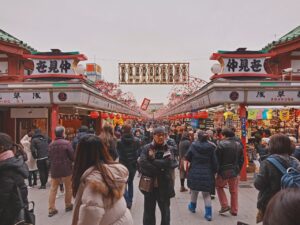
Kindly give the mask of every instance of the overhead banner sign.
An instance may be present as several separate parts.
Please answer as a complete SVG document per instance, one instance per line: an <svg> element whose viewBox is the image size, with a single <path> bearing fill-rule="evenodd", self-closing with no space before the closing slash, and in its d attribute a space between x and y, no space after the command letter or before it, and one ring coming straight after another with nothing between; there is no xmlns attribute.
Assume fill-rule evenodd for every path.
<svg viewBox="0 0 300 225"><path fill-rule="evenodd" d="M34 65L34 69L31 75L35 75L52 74L76 74L76 73L73 68L74 59L63 59L65 60L57 59L33 59Z"/></svg>
<svg viewBox="0 0 300 225"><path fill-rule="evenodd" d="M223 73L261 73L265 74L266 72L264 68L264 64L265 58L223 58L224 62Z"/></svg>
<svg viewBox="0 0 300 225"><path fill-rule="evenodd" d="M163 85L172 84L184 84L188 83L189 79L189 63L119 63L119 84L127 84L131 85L134 84L165 84Z"/></svg>
<svg viewBox="0 0 300 225"><path fill-rule="evenodd" d="M150 99L144 98L143 103L142 101L141 109L145 111L146 111L150 103Z"/></svg>

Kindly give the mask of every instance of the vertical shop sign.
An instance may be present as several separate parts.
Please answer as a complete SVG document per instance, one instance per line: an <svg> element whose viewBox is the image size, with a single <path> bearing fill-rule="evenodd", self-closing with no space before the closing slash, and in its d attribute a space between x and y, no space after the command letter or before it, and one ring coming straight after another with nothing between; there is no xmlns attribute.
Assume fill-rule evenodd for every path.
<svg viewBox="0 0 300 225"><path fill-rule="evenodd" d="M145 97L142 103L141 108L141 109L145 111L146 111L150 103L150 99L146 98Z"/></svg>

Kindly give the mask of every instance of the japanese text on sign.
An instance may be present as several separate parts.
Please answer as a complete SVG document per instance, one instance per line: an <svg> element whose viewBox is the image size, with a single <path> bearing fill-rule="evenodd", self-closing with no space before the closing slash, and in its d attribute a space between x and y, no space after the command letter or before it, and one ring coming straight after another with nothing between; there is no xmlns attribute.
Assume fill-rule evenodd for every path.
<svg viewBox="0 0 300 225"><path fill-rule="evenodd" d="M72 67L74 59L67 59L63 60L57 59L46 59L48 60L40 59L35 59L33 60L34 64L34 70L32 74L31 75L53 74L76 74Z"/></svg>
<svg viewBox="0 0 300 225"><path fill-rule="evenodd" d="M224 64L223 73L266 73L265 69L264 68L264 64L265 58L224 58Z"/></svg>

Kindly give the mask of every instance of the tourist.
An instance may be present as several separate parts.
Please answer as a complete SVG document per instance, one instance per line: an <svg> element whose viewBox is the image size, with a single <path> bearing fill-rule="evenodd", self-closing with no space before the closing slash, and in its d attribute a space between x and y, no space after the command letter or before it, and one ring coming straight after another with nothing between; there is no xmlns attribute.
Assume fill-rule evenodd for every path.
<svg viewBox="0 0 300 225"><path fill-rule="evenodd" d="M103 127L99 137L100 137L108 150L113 159L113 160L117 160L118 156L117 147L117 139L114 134L114 131L113 127L109 124L105 124ZM115 131L115 132L119 132L119 130ZM121 135L121 132L120 133Z"/></svg>
<svg viewBox="0 0 300 225"><path fill-rule="evenodd" d="M185 160L185 156L191 144L190 136L188 132L184 131L182 135L181 140L179 143L179 162L180 168L179 166L180 180L181 187L180 188L180 192L184 192L187 191L184 184L187 174L187 161Z"/></svg>
<svg viewBox="0 0 300 225"><path fill-rule="evenodd" d="M128 171L125 166L113 160L102 140L98 137L94 135L88 135L83 137L79 144L75 154L75 160L72 181L73 196L75 197L74 210L73 214L72 225L105 225L112 224L133 225L132 217L126 206L126 202L123 195L128 176Z"/></svg>
<svg viewBox="0 0 300 225"><path fill-rule="evenodd" d="M188 186L191 190L191 201L187 208L192 212L195 213L196 208L197 204L197 200L199 191L201 191L204 200L205 210L205 214L204 216L206 220L211 221L212 219L212 209L211 198L210 194L215 187L214 177L218 166L216 157L215 153L216 145L208 141L208 134L201 130L198 134L198 140L192 143L186 155L185 154L185 159L191 162L187 177L187 182Z"/></svg>
<svg viewBox="0 0 300 225"><path fill-rule="evenodd" d="M75 151L79 142L81 139L83 137L89 133L89 128L87 126L83 125L78 129L78 132L72 141L72 146L74 150Z"/></svg>

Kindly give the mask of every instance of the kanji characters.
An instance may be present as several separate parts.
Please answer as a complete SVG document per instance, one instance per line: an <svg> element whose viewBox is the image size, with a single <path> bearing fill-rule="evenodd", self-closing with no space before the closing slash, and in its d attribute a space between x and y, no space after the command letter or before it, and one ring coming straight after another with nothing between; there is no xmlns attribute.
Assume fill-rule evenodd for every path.
<svg viewBox="0 0 300 225"><path fill-rule="evenodd" d="M58 63L57 65L57 60L52 60L51 59L50 64L48 71L50 74L50 72L57 73L59 72L58 67L57 69Z"/></svg>
<svg viewBox="0 0 300 225"><path fill-rule="evenodd" d="M238 66L238 62L234 59L229 59L227 65L225 66L227 66L229 73L232 69L232 72L235 72L235 70Z"/></svg>
<svg viewBox="0 0 300 225"><path fill-rule="evenodd" d="M260 72L262 70L261 66L262 68L261 60L254 59L251 63L251 66L250 66L253 71L256 72Z"/></svg>
<svg viewBox="0 0 300 225"><path fill-rule="evenodd" d="M43 73L47 72L47 71L46 67L47 69L46 61L40 60L39 61L37 64L36 70L37 69L39 73Z"/></svg>
<svg viewBox="0 0 300 225"><path fill-rule="evenodd" d="M239 71L249 72L250 70L250 68L248 66L248 59L240 59L240 62Z"/></svg>
<svg viewBox="0 0 300 225"><path fill-rule="evenodd" d="M66 60L62 60L60 66L61 72L63 72L67 73L68 71L71 67L71 63L70 63Z"/></svg>

